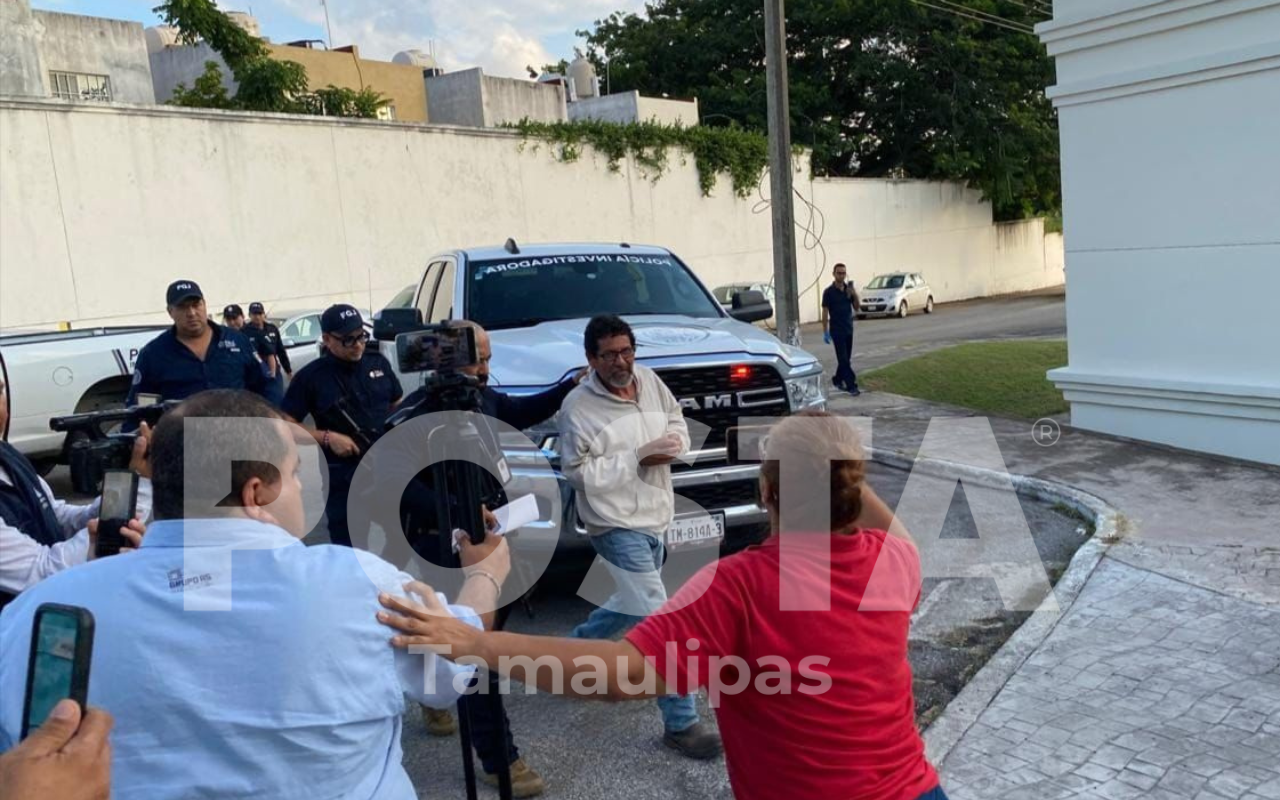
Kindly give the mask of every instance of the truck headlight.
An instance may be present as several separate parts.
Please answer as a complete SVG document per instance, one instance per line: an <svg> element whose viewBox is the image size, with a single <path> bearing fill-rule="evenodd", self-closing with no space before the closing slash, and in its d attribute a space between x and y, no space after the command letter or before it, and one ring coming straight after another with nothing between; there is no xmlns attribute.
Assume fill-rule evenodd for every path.
<svg viewBox="0 0 1280 800"><path fill-rule="evenodd" d="M787 391L791 412L797 412L805 409L825 407L825 397L822 384L822 373L818 372L813 374L791 378L786 381Z"/></svg>

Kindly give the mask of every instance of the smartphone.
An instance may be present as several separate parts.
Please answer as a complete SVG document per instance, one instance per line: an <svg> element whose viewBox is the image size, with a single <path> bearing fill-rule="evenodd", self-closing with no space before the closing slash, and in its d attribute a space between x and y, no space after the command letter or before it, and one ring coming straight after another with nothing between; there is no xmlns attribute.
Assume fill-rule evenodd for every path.
<svg viewBox="0 0 1280 800"><path fill-rule="evenodd" d="M137 474L129 470L107 470L104 474L102 496L99 512L98 530L95 557L99 558L118 554L121 548L129 545L128 541L122 536L121 531L136 514L136 505L139 480Z"/></svg>
<svg viewBox="0 0 1280 800"><path fill-rule="evenodd" d="M69 698L76 701L83 711L86 705L93 643L94 619L90 611L82 607L47 603L39 606L35 612L22 719L22 739L42 725L59 701Z"/></svg>

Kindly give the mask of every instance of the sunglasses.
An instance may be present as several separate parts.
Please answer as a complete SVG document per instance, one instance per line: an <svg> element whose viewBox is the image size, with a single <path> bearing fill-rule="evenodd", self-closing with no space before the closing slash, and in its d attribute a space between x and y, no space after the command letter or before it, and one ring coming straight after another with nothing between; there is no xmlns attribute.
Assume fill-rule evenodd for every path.
<svg viewBox="0 0 1280 800"><path fill-rule="evenodd" d="M365 343L369 340L369 335L367 331L363 331L348 336L334 337L345 347L352 347L358 344Z"/></svg>

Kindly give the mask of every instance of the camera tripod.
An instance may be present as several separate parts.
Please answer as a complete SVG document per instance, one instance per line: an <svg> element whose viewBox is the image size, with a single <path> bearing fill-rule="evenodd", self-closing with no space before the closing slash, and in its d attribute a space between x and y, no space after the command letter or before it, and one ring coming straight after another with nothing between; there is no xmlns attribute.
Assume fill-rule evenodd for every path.
<svg viewBox="0 0 1280 800"><path fill-rule="evenodd" d="M460 529L467 532L473 543L483 542L486 532L481 506L495 501L485 489L485 465L493 465L493 475L507 475L500 453L492 453L476 424L469 419L457 425L440 425L427 434L427 447L434 460L428 471L435 502L439 566L460 568L459 556L452 550L453 531ZM436 377L426 385L426 398L414 408L403 410L395 415L399 422L428 412L472 412L479 424L488 424L481 414L480 393L472 378L457 374ZM508 800L513 796L507 742L507 727L497 671L487 671L484 677L474 676L471 686L487 678L487 695L484 699L494 723L492 741L493 752L500 754L497 776L500 799ZM471 741L471 722L466 703L459 701L457 709L468 800L477 800L476 774ZM494 630L502 630L509 612L501 606L495 614Z"/></svg>

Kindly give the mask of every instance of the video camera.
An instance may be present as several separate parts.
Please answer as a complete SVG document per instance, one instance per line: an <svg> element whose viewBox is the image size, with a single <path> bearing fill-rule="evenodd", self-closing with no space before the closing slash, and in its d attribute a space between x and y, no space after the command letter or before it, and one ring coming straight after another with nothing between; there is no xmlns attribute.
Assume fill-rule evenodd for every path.
<svg viewBox="0 0 1280 800"><path fill-rule="evenodd" d="M106 432L105 427L112 425L130 425L135 428L142 422L154 427L165 412L179 405L180 400L57 417L50 419L50 430L68 433L67 453L73 488L78 493L93 494L98 492L106 470L128 468L137 433Z"/></svg>
<svg viewBox="0 0 1280 800"><path fill-rule="evenodd" d="M478 382L474 377L463 374L458 370L479 364L475 329L467 325L423 324L420 310L415 308L401 309L384 309L374 316L374 337L379 341L395 341L399 371L404 374L423 374L422 392L410 396L388 423L389 428L424 413L455 410L481 412L481 398Z"/></svg>

